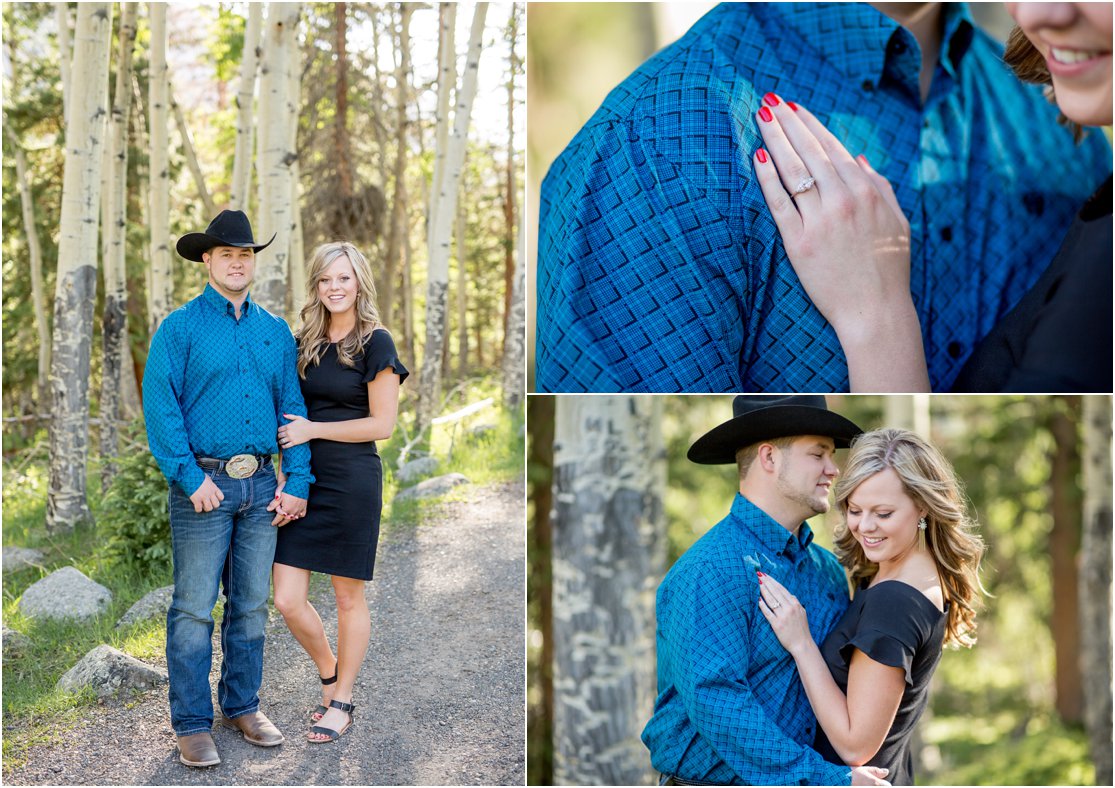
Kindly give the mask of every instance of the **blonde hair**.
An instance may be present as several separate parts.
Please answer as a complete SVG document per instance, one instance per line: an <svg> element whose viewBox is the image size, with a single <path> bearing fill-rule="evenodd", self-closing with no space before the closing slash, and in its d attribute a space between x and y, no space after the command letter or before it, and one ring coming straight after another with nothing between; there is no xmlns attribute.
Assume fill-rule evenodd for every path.
<svg viewBox="0 0 1115 788"><path fill-rule="evenodd" d="M1045 58L1027 37L1020 27L1015 26L1007 38L1003 59L1020 81L1045 86L1047 99L1055 104L1052 79ZM1075 142L1079 143L1084 137L1084 128L1060 113L1058 119L1058 123L1070 129Z"/></svg>
<svg viewBox="0 0 1115 788"><path fill-rule="evenodd" d="M984 549L984 542L973 530L975 525L969 516L961 485L952 466L939 450L913 432L899 429L881 429L862 434L853 441L846 465L835 486L835 499L843 520L835 529L834 552L848 571L854 586L862 579L873 577L878 571L878 565L869 561L847 525L848 500L855 489L867 479L888 468L896 473L906 493L918 508L926 511L925 543L935 561L948 605L945 644L971 646L976 642L976 608L984 591L979 578L979 568Z"/></svg>
<svg viewBox="0 0 1115 788"><path fill-rule="evenodd" d="M299 376L304 379L307 368L319 363L330 342L328 334L330 314L318 295L318 281L323 273L334 261L343 256L352 264L357 282L356 305L356 323L354 329L337 343L338 360L343 366L352 367L372 332L381 325L376 302L376 291L370 265L362 253L352 243L340 241L322 244L313 251L309 266L306 301L300 312L301 326L296 334L299 351L297 365Z"/></svg>

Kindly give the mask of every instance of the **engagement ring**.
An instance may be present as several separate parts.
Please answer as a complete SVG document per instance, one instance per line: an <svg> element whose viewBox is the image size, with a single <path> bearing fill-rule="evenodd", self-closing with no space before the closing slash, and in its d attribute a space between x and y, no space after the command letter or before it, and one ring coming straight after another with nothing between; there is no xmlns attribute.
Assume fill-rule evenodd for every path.
<svg viewBox="0 0 1115 788"><path fill-rule="evenodd" d="M791 197L795 197L800 194L805 192L813 188L815 184L815 179L810 176L800 181L793 192L791 193Z"/></svg>

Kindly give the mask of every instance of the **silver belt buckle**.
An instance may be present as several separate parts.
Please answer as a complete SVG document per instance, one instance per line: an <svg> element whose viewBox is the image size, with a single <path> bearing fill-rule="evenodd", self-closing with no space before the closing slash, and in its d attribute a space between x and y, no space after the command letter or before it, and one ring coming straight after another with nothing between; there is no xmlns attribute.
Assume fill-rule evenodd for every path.
<svg viewBox="0 0 1115 788"><path fill-rule="evenodd" d="M238 454L229 459L225 464L224 470L229 477L237 479L247 478L253 475L259 468L259 462L256 456L252 454Z"/></svg>

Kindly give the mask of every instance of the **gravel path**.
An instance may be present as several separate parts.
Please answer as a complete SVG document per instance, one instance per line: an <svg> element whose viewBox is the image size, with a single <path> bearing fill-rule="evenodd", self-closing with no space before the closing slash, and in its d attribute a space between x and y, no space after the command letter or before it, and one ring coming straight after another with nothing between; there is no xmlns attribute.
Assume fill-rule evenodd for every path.
<svg viewBox="0 0 1115 788"><path fill-rule="evenodd" d="M318 745L304 741L309 711L320 699L316 670L273 609L269 624L261 707L288 737L282 746L266 750L245 743L238 732L214 728L223 764L209 769L190 769L178 763L164 689L150 692L133 700L88 708L78 726L27 752L24 764L2 772L8 785L447 785L522 785L525 781L524 609L525 513L522 483L476 487L465 501L444 503L417 528L400 527L381 540L374 581L366 586L372 621L372 641L355 690L356 723L337 743ZM330 587L314 584L315 603L335 644L336 613Z"/></svg>

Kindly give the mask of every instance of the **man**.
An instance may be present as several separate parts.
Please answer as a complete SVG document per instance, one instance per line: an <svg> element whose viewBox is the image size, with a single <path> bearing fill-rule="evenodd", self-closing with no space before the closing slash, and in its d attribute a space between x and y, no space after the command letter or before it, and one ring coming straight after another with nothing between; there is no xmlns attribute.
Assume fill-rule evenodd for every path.
<svg viewBox="0 0 1115 788"><path fill-rule="evenodd" d="M832 454L861 432L855 424L827 409L823 396L744 396L733 401L734 418L708 432L690 447L688 459L701 464L737 463L741 483L729 515L698 540L672 567L656 594L658 695L653 716L641 736L657 769L674 784L828 785L881 784L886 771L863 767L855 769L826 762L811 748L817 723L790 656L781 646L759 610L758 570L787 585L807 609L812 636L820 643L849 605L844 571L831 553L812 543L813 533L803 519L829 510L829 490L838 473Z"/></svg>
<svg viewBox="0 0 1115 788"><path fill-rule="evenodd" d="M652 57L615 89L551 167L542 185L538 260L537 389L541 391L847 391L847 366L835 333L808 299L785 254L750 161L762 142L755 119L765 94L807 106L855 154L861 153L891 182L911 226L911 287L922 328L932 389L948 389L976 344L1021 297L1053 258L1077 209L1111 170L1110 149L1101 134L1093 133L1078 147L1036 87L1020 84L1001 61L1001 45L974 27L966 5L953 3L855 4L727 3L712 10L681 39Z"/></svg>
<svg viewBox="0 0 1115 788"><path fill-rule="evenodd" d="M264 637L277 527L303 515L311 482L307 444L284 450L281 463L286 485L277 482L272 464L280 413L307 415L296 374L296 346L286 323L254 303L249 295L257 253L272 242L256 245L248 219L241 211L223 211L204 232L184 235L176 245L181 257L206 264L208 283L202 294L168 316L160 325L152 341L143 382L144 411L150 448L169 484L169 509L173 544L174 594L167 618L167 654L171 719L183 764L200 768L221 762L212 735L213 711L209 678L212 659L212 613L222 576L226 598L221 628L223 658L218 693L225 726L240 729L248 742L265 747L280 745L284 737L259 709Z"/></svg>

